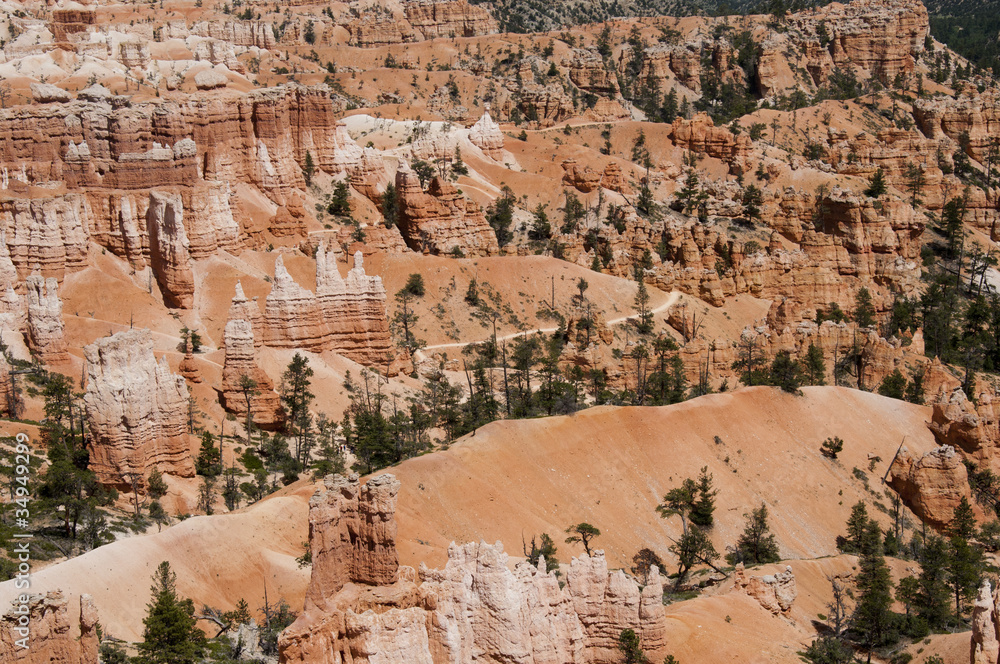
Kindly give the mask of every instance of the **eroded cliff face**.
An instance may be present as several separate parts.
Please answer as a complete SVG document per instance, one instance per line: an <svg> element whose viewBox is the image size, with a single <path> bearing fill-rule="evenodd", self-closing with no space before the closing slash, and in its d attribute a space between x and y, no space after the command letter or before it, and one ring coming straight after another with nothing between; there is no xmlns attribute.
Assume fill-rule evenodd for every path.
<svg viewBox="0 0 1000 664"><path fill-rule="evenodd" d="M155 467L164 473L184 477L194 477L195 471L188 438L188 393L184 378L171 373L165 358L158 362L154 357L152 334L148 329L134 329L103 338L85 348L88 379L84 400L91 439L88 445L91 469L103 484L123 485L125 474L138 473L145 477Z"/></svg>
<svg viewBox="0 0 1000 664"><path fill-rule="evenodd" d="M45 279L35 273L26 280L27 298L27 336L29 348L44 364L60 364L69 361L69 356L64 336L64 324L62 318L62 303L58 294L58 281L52 277Z"/></svg>
<svg viewBox="0 0 1000 664"><path fill-rule="evenodd" d="M997 664L1000 660L1000 610L998 610L998 594L993 592L989 580L984 580L977 594L972 611L972 629L970 643L970 664Z"/></svg>
<svg viewBox="0 0 1000 664"><path fill-rule="evenodd" d="M353 267L346 278L341 277L337 267L335 252L320 245L316 252L317 291L313 293L297 284L288 273L280 256L276 262L272 289L267 298L262 318L262 336L264 345L281 348L298 348L316 351L332 350L361 363L372 366L386 366L393 358L392 345L385 308L386 294L380 277L367 275L364 270L362 252L355 252Z"/></svg>
<svg viewBox="0 0 1000 664"><path fill-rule="evenodd" d="M436 177L430 183L426 192L422 188L416 173L403 164L396 174L396 189L399 202L399 228L408 246L413 250L436 254L446 254L458 248L467 256L491 256L499 253L499 246L494 232L487 222L482 209L479 205L465 198L452 183Z"/></svg>
<svg viewBox="0 0 1000 664"><path fill-rule="evenodd" d="M381 6L371 6L353 14L358 17L346 24L353 45L367 48L394 44L427 40L443 37L471 37L495 33L499 30L497 23L486 8L480 5L471 5L465 0L408 0L401 3L401 10L393 11Z"/></svg>
<svg viewBox="0 0 1000 664"><path fill-rule="evenodd" d="M150 192L150 203L147 213L147 224L150 231L150 264L164 297L164 303L170 307L188 309L194 305L194 276L191 264L190 246L183 222L183 204L179 195L159 192Z"/></svg>
<svg viewBox="0 0 1000 664"><path fill-rule="evenodd" d="M240 318L232 318L227 322L224 332L225 355L222 378L221 401L226 410L243 418L247 411L247 394L250 394L249 406L254 424L265 429L273 428L284 423L285 418L278 394L274 390L273 383L264 371L260 369L255 360L255 338L251 321ZM253 381L254 387L248 392L243 391L243 381L248 378Z"/></svg>
<svg viewBox="0 0 1000 664"><path fill-rule="evenodd" d="M903 446L899 451L890 468L889 484L919 518L935 528L942 529L950 523L955 509L963 497L969 498L968 474L960 456L952 446L942 446L919 457Z"/></svg>
<svg viewBox="0 0 1000 664"><path fill-rule="evenodd" d="M90 595L84 594L80 595L79 632L77 637L70 622L67 601L62 592L55 590L42 595L32 595L27 605L30 630L30 648L21 648L18 643L24 636L18 632L20 616L12 608L0 620L0 660L8 664L98 664L98 619L96 607Z"/></svg>
<svg viewBox="0 0 1000 664"><path fill-rule="evenodd" d="M519 662L608 663L621 661L617 641L623 629L633 629L640 637L643 648L653 659L664 656L667 638L662 579L656 567L652 568L644 587L620 570L609 572L603 553L575 558L565 571L563 588L555 573L547 573L544 558L535 567L523 561L511 569L502 544L471 543L449 547L447 566L440 570L397 566L394 517L399 483L392 475L379 475L361 487L356 477L327 477L310 502L310 543L314 564L304 612L279 638L280 661L314 663L400 661L425 663L514 661ZM789 571L770 577L744 579L736 587L750 593L776 614L787 613L795 596L795 581Z"/></svg>

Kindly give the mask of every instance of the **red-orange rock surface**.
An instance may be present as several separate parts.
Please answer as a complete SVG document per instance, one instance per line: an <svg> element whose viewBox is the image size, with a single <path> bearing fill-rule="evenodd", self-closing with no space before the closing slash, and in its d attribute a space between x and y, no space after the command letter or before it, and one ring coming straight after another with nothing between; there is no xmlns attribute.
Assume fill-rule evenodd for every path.
<svg viewBox="0 0 1000 664"><path fill-rule="evenodd" d="M491 256L500 252L495 234L486 221L481 207L463 196L451 183L439 178L434 178L425 193L422 188L415 172L402 164L396 175L396 187L400 211L399 228L407 244L411 249L437 254L446 254L457 248L467 256Z"/></svg>
<svg viewBox="0 0 1000 664"><path fill-rule="evenodd" d="M945 528L952 518L954 510L963 496L968 498L969 490L966 468L953 447L942 446L918 458L903 445L890 468L889 484L917 516L937 529Z"/></svg>
<svg viewBox="0 0 1000 664"><path fill-rule="evenodd" d="M90 594L80 594L79 629L80 635L76 636L70 622L67 601L60 590L52 590L42 595L32 594L28 605L17 605L5 614L0 622L0 660L6 664L98 664L98 617L96 608ZM19 606L26 606L29 632L19 634L20 624ZM17 643L28 635L27 648Z"/></svg>

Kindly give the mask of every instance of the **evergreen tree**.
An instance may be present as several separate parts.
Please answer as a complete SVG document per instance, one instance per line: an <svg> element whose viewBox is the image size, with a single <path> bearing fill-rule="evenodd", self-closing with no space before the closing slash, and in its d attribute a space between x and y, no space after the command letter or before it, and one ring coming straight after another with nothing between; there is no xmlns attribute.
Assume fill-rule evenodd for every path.
<svg viewBox="0 0 1000 664"><path fill-rule="evenodd" d="M147 616L144 620L143 640L137 646L139 652L138 663L143 664L195 664L203 656L205 647L205 636L196 626L193 602L189 599L179 599L176 590L176 576L167 561L162 561L154 574L151 600L147 607Z"/></svg>
<svg viewBox="0 0 1000 664"><path fill-rule="evenodd" d="M883 170L880 166L875 172L870 180L869 186L864 192L865 195L873 198L878 198L885 194L887 190L887 186Z"/></svg>
<svg viewBox="0 0 1000 664"><path fill-rule="evenodd" d="M715 497L718 491L713 488L713 476L708 473L707 465L701 469L697 484L697 497L692 504L690 514L691 522L697 526L710 527L714 524Z"/></svg>
<svg viewBox="0 0 1000 664"><path fill-rule="evenodd" d="M761 205L763 204L762 191L753 184L749 184L744 190L742 194L743 212L746 219L751 223L760 218Z"/></svg>
<svg viewBox="0 0 1000 664"><path fill-rule="evenodd" d="M826 370L824 356L822 349L817 346L810 342L803 365L804 374L806 375L808 384L815 385L824 385Z"/></svg>
<svg viewBox="0 0 1000 664"><path fill-rule="evenodd" d="M312 183L312 179L316 169L311 152L307 151L305 157L304 165L302 171L306 186L309 187Z"/></svg>
<svg viewBox="0 0 1000 664"><path fill-rule="evenodd" d="M676 92L672 87L671 90L665 95L661 112L661 116L664 122L669 123L673 123L678 114L678 104Z"/></svg>
<svg viewBox="0 0 1000 664"><path fill-rule="evenodd" d="M398 222L399 211L398 200L394 183L390 182L387 186L380 199L383 218L386 228L393 228Z"/></svg>
<svg viewBox="0 0 1000 664"><path fill-rule="evenodd" d="M984 555L978 544L971 542L977 533L975 515L966 497L962 496L946 532L949 538L950 553L947 570L955 602L955 616L961 616L967 603L973 599L981 581L984 564Z"/></svg>
<svg viewBox="0 0 1000 664"><path fill-rule="evenodd" d="M848 519L846 526L847 532L847 536L842 538L838 537L837 547L845 553L856 553L860 552L863 537L869 522L869 518L866 506L864 502L859 500L852 508L851 514Z"/></svg>
<svg viewBox="0 0 1000 664"><path fill-rule="evenodd" d="M206 431L202 433L200 451L195 463L196 471L198 475L213 476L218 475L221 471L221 453L219 449L216 445L214 436L210 432Z"/></svg>
<svg viewBox="0 0 1000 664"><path fill-rule="evenodd" d="M544 533L538 538L538 543L533 535L530 546L523 546L526 559L533 566L537 566L540 557L544 557L546 564L546 571L549 572L559 569L559 563L556 557L557 548L552 539L548 534Z"/></svg>
<svg viewBox="0 0 1000 664"><path fill-rule="evenodd" d="M327 207L328 214L338 217L346 217L351 215L351 209L348 184L345 181L341 180L336 183L329 203Z"/></svg>
<svg viewBox="0 0 1000 664"><path fill-rule="evenodd" d="M653 315L649 305L650 297L645 284L640 275L637 280L638 284L637 292L634 301L634 307L637 313L637 319L636 327L638 332L643 335L652 333L654 326Z"/></svg>
<svg viewBox="0 0 1000 664"><path fill-rule="evenodd" d="M948 580L949 548L947 542L939 536L931 535L925 542L920 552L919 560L921 565L921 571L918 579L919 585L916 608L917 615L932 629L941 629L947 625L950 617L950 592Z"/></svg>
<svg viewBox="0 0 1000 664"><path fill-rule="evenodd" d="M881 383L878 389L879 394L892 398L902 400L904 397L907 384L907 380L898 369L895 369L892 374L887 375Z"/></svg>
<svg viewBox="0 0 1000 664"><path fill-rule="evenodd" d="M892 643L897 637L895 633L895 617L891 610L893 602L893 584L890 571L883 556L881 532L875 522L869 520L862 539L861 548L862 554L859 560L859 570L856 581L858 596L856 607L851 622L851 629L857 636L859 642L866 650L870 664L872 652L877 648Z"/></svg>
<svg viewBox="0 0 1000 664"><path fill-rule="evenodd" d="M801 367L798 362L792 359L789 351L784 350L777 353L772 363L770 371L770 380L771 384L780 387L783 391L795 394L799 394L799 388L802 382Z"/></svg>
<svg viewBox="0 0 1000 664"><path fill-rule="evenodd" d="M642 650L639 637L633 629L625 629L620 633L618 641L618 648L622 655L622 662L625 664L648 664L648 660Z"/></svg>
<svg viewBox="0 0 1000 664"><path fill-rule="evenodd" d="M742 562L749 565L765 564L779 561L780 557L775 536L769 529L768 520L768 511L766 505L762 503L760 507L755 509L749 514L745 513L744 517L747 521L744 531L727 557L728 561L732 564Z"/></svg>
<svg viewBox="0 0 1000 664"><path fill-rule="evenodd" d="M590 556L591 552L589 546L592 540L601 534L600 530L594 526L586 522L582 522L571 526L565 532L571 535L565 539L566 543L582 543L588 556Z"/></svg>
<svg viewBox="0 0 1000 664"><path fill-rule="evenodd" d="M311 449L310 443L312 424L309 408L315 396L310 390L312 377L314 373L306 357L296 352L282 376L281 400L287 415L288 434L294 438L295 458L298 468L303 468L307 465Z"/></svg>
<svg viewBox="0 0 1000 664"><path fill-rule="evenodd" d="M870 292L866 287L862 287L857 293L855 299L854 321L862 328L871 327L875 325L875 310Z"/></svg>
<svg viewBox="0 0 1000 664"><path fill-rule="evenodd" d="M678 559L678 570L674 588L680 588L691 568L698 563L712 564L719 556L704 529L697 526L691 526L669 549Z"/></svg>
<svg viewBox="0 0 1000 664"><path fill-rule="evenodd" d="M486 214L487 221L495 233L499 246L503 247L513 239L513 234L510 228L512 224L515 198L511 189L505 186L501 193L487 209Z"/></svg>
<svg viewBox="0 0 1000 664"><path fill-rule="evenodd" d="M543 242L549 240L552 236L552 229L543 204L539 203L534 211L532 225L528 232L529 239L536 242Z"/></svg>

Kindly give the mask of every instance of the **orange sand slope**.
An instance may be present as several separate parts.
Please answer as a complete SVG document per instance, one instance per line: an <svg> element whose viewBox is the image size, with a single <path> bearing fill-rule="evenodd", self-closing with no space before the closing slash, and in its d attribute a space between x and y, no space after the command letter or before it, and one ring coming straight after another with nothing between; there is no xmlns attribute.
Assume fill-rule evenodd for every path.
<svg viewBox="0 0 1000 664"><path fill-rule="evenodd" d="M852 472L855 466L868 474L871 488L882 495L881 479L904 436L910 450L924 452L936 446L925 425L930 409L846 388L806 388L801 398L770 388L754 388L704 397L673 406L657 408L593 408L568 417L494 422L442 452L409 460L392 470L402 482L398 516L403 562L441 563L449 541L502 540L510 553L520 553L522 540L546 531L556 540L563 563L583 548L563 543L561 534L570 524L587 521L603 531L594 546L605 550L611 566L628 567L636 550L648 545L663 557L681 529L679 517L663 521L654 509L666 492L707 465L719 490L713 539L718 549L733 543L744 527L743 513L765 501L784 558L811 558L835 553L835 536L841 533L852 504L870 494ZM835 462L819 453L822 440L840 435L846 447ZM882 457L870 473L868 454Z"/></svg>
<svg viewBox="0 0 1000 664"><path fill-rule="evenodd" d="M492 423L446 450L410 460L390 470L402 481L398 515L401 563L442 565L450 541L502 540L511 554L520 552L521 537L548 531L557 542L562 563L579 553L578 545L563 544L560 532L573 522L588 521L603 530L595 545L606 550L611 566L626 566L639 547L651 546L671 565L668 536L680 533L679 519L661 520L653 508L668 489L707 464L719 489L714 536L718 549L733 542L743 526L742 513L762 501L767 503L783 555L794 558L830 555L851 507L866 491L852 473L854 466L867 470L869 452L883 459L869 475L874 489L904 435L911 450L930 450L935 444L924 424L930 410L875 395L842 388L807 388L799 398L771 388L752 388L660 408L595 408L570 417ZM307 503L313 487L303 482L237 514L192 518L159 533L120 541L40 571L34 578L33 592L62 588L73 599L83 591L94 595L106 632L130 640L140 635L151 575L160 560L169 560L177 572L179 591L197 602L229 609L242 596L255 608L261 604L265 579L270 597L283 596L299 608L309 576L294 563L307 536ZM819 455L820 441L835 434L845 439L845 450L836 462ZM6 606L15 592L11 581L0 585L0 606Z"/></svg>

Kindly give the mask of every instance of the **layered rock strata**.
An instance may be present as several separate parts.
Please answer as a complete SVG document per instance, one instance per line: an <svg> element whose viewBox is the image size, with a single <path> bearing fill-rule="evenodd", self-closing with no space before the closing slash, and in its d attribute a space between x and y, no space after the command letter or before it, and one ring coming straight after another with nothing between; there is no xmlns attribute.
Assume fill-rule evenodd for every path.
<svg viewBox="0 0 1000 664"><path fill-rule="evenodd" d="M440 178L434 178L424 193L416 173L402 163L397 173L395 185L399 202L399 227L407 246L416 251L437 254L447 254L457 249L467 256L491 256L499 253L499 246L494 232L487 222L482 209L479 205L467 199L449 182Z"/></svg>
<svg viewBox="0 0 1000 664"><path fill-rule="evenodd" d="M263 345L282 348L299 348L318 352L331 350L367 365L384 366L392 360L392 345L385 308L386 294L380 277L367 275L364 270L362 252L355 252L353 267L346 278L341 277L336 265L336 254L320 246L316 253L316 293L311 292L297 284L288 273L280 256L276 262L272 289L266 301L262 319Z"/></svg>
<svg viewBox="0 0 1000 664"><path fill-rule="evenodd" d="M67 362L69 358L66 342L64 336L64 324L62 318L62 303L58 294L58 281L54 278L45 279L36 273L26 279L27 299L27 336L29 348L45 364L58 364Z"/></svg>
<svg viewBox="0 0 1000 664"><path fill-rule="evenodd" d="M17 609L11 609L0 620L0 661L10 664L98 664L98 617L96 607L90 595L80 594L79 625L79 636L75 635L70 621L67 601L62 592L56 590L40 595L31 595L28 603L29 647L23 647L19 643L25 636L20 630L22 616L17 613Z"/></svg>
<svg viewBox="0 0 1000 664"><path fill-rule="evenodd" d="M263 428L268 429L280 426L285 419L279 396L274 391L274 384L264 371L255 362L255 338L251 321L240 318L228 320L224 332L225 357L222 376L221 401L226 410L242 417L247 414L247 394L251 397L249 406L254 424ZM253 382L253 389L244 392L243 383L247 377Z"/></svg>
<svg viewBox="0 0 1000 664"><path fill-rule="evenodd" d="M604 663L619 662L618 637L623 629L635 629L647 653L663 655L666 639L662 578L654 566L643 589L621 571L609 573L603 552L574 559L566 572L564 589L554 573L546 573L544 558L535 566L523 562L511 570L501 544L452 544L444 570L419 569L419 584L413 570L396 564L394 515L398 483L392 475L381 475L361 487L356 477L328 477L310 502L310 540L314 566L304 612L282 635L279 644L282 662L403 661L420 663L494 661Z"/></svg>
<svg viewBox="0 0 1000 664"><path fill-rule="evenodd" d="M138 473L144 477L155 467L164 473L184 477L194 477L195 471L188 440L188 393L184 378L171 373L165 357L157 362L154 356L152 334L148 329L133 329L100 339L85 347L88 381L84 398L87 422L91 437L88 447L90 454L90 467L103 484L122 485L125 474Z"/></svg>
<svg viewBox="0 0 1000 664"><path fill-rule="evenodd" d="M160 287L165 303L168 307L188 309L194 305L194 276L191 263L190 246L186 233L183 220L183 204L179 195L153 191L150 195L150 203L147 213L147 225L150 231L150 265Z"/></svg>

